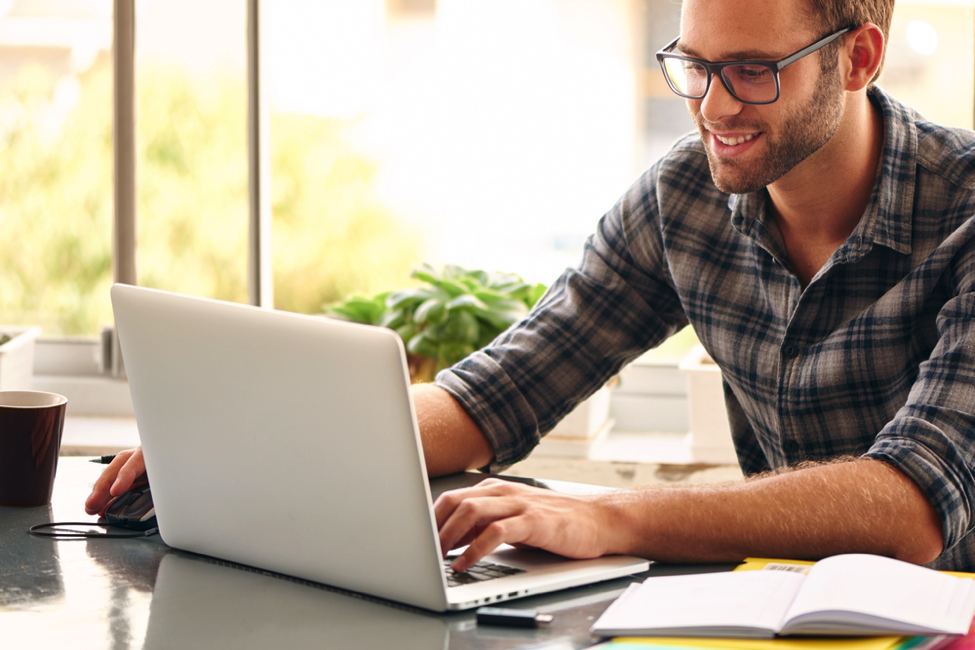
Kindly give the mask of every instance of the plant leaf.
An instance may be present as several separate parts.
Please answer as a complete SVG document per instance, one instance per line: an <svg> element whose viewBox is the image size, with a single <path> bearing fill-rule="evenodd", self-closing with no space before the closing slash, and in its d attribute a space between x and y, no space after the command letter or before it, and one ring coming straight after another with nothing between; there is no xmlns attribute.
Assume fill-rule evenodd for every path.
<svg viewBox="0 0 975 650"><path fill-rule="evenodd" d="M469 277L460 278L458 281L465 286L468 290L468 292L472 292L483 288L483 284Z"/></svg>
<svg viewBox="0 0 975 650"><path fill-rule="evenodd" d="M403 341L407 346L417 333L417 329L411 324L407 324L395 329Z"/></svg>
<svg viewBox="0 0 975 650"><path fill-rule="evenodd" d="M410 340L407 346L408 351L412 354L425 357L436 357L439 349L438 343L430 340L425 332L421 332Z"/></svg>
<svg viewBox="0 0 975 650"><path fill-rule="evenodd" d="M386 309L384 304L381 300L364 298L356 296L342 303L328 307L325 311L327 315L354 322L370 324L375 324L379 321Z"/></svg>
<svg viewBox="0 0 975 650"><path fill-rule="evenodd" d="M407 324L406 314L401 310L388 310L377 320L376 324L380 326L392 329L397 329L406 324Z"/></svg>
<svg viewBox="0 0 975 650"><path fill-rule="evenodd" d="M327 308L326 313L328 316L342 320L354 322L365 322L361 320L362 316L358 311L344 306L345 305L339 305Z"/></svg>
<svg viewBox="0 0 975 650"><path fill-rule="evenodd" d="M491 273L486 284L490 288L498 291L505 290L516 285L523 284L524 280L518 275L510 273Z"/></svg>
<svg viewBox="0 0 975 650"><path fill-rule="evenodd" d="M445 308L449 311L473 308L478 309L486 310L489 308L485 304L474 295L470 294L465 294L453 299L446 303Z"/></svg>
<svg viewBox="0 0 975 650"><path fill-rule="evenodd" d="M434 284L442 280L435 274L424 271L415 270L411 273L411 277L416 279L421 280L430 284Z"/></svg>
<svg viewBox="0 0 975 650"><path fill-rule="evenodd" d="M444 265L443 275L443 279L456 280L470 275L470 272L466 269L458 265L450 264Z"/></svg>
<svg viewBox="0 0 975 650"><path fill-rule="evenodd" d="M489 291L477 291L474 295L484 303L489 310L494 311L519 311L523 313L527 313L526 305L521 301L512 299L505 296L496 294Z"/></svg>
<svg viewBox="0 0 975 650"><path fill-rule="evenodd" d="M502 331L521 319L527 314L527 307L522 303L515 301L510 301L517 306L509 309L502 309L492 308L488 310L475 310L475 314L481 319L492 325Z"/></svg>
<svg viewBox="0 0 975 650"><path fill-rule="evenodd" d="M468 273L467 277L477 283L481 287L487 287L490 281L490 276L486 271L480 270L475 270Z"/></svg>
<svg viewBox="0 0 975 650"><path fill-rule="evenodd" d="M496 291L513 299L521 300L527 295L531 288L530 284L523 282L517 282L497 287L491 287Z"/></svg>
<svg viewBox="0 0 975 650"><path fill-rule="evenodd" d="M449 280L431 280L431 284L446 293L451 298L471 293L470 290L463 284Z"/></svg>
<svg viewBox="0 0 975 650"><path fill-rule="evenodd" d="M443 322L446 317L445 301L436 296L428 299L418 306L414 314L414 321L418 324L438 324Z"/></svg>
<svg viewBox="0 0 975 650"><path fill-rule="evenodd" d="M548 287L540 282L533 285L529 294L525 301L529 308L534 307L546 292Z"/></svg>
<svg viewBox="0 0 975 650"><path fill-rule="evenodd" d="M477 342L480 336L480 326L476 317L469 311L456 310L449 313L447 320L438 327L442 328L438 338L443 343L451 342L462 343L473 347Z"/></svg>
<svg viewBox="0 0 975 650"><path fill-rule="evenodd" d="M387 309L396 309L417 305L434 296L435 290L430 287L416 287L392 292L388 295L385 301Z"/></svg>

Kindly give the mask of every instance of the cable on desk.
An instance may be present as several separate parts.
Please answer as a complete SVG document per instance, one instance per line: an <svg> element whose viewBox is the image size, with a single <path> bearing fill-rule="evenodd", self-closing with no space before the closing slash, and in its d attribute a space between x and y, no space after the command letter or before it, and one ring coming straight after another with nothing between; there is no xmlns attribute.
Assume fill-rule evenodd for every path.
<svg viewBox="0 0 975 650"><path fill-rule="evenodd" d="M158 528L154 527L144 531L114 532L81 531L68 529L60 530L68 526L102 527L108 529L110 525L102 523L82 522L49 522L31 526L28 531L31 536L59 539L106 538L113 538L117 539L149 537L158 534Z"/></svg>

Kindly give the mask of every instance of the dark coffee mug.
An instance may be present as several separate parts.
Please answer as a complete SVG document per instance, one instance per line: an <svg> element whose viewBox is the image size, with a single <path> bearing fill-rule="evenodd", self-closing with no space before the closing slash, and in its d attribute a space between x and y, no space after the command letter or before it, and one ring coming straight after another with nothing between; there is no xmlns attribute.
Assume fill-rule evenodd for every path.
<svg viewBox="0 0 975 650"><path fill-rule="evenodd" d="M0 507L32 507L50 504L59 452L67 399L57 394L35 391L0 391Z"/></svg>

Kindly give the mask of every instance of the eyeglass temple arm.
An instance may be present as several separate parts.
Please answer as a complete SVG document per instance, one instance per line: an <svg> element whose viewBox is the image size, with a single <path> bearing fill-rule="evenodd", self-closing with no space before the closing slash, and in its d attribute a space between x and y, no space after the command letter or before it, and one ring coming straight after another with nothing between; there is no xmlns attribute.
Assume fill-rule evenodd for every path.
<svg viewBox="0 0 975 650"><path fill-rule="evenodd" d="M785 67L798 60L827 45L838 38L842 35L848 33L856 27L850 26L838 31L804 48L784 59L780 60L777 64L777 70L780 71Z"/></svg>

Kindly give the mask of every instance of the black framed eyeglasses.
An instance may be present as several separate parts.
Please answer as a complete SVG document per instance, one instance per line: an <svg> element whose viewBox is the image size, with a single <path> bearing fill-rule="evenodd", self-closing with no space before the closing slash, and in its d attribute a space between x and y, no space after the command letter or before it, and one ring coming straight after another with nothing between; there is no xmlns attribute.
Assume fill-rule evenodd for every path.
<svg viewBox="0 0 975 650"><path fill-rule="evenodd" d="M856 26L847 26L778 61L764 61L760 60L720 62L715 63L671 52L679 42L679 36L655 55L670 87L677 95L691 99L702 99L707 95L713 75L718 75L724 86L733 97L742 103L758 105L775 103L780 95L779 72L785 67L822 48L849 31L854 30Z"/></svg>

